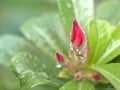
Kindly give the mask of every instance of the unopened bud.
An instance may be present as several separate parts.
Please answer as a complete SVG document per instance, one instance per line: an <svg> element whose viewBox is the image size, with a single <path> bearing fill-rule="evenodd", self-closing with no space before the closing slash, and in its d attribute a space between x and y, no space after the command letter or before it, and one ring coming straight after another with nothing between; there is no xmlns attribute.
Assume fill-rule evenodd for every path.
<svg viewBox="0 0 120 90"><path fill-rule="evenodd" d="M65 57L61 54L57 52L56 53L56 58L57 62L62 63L66 62L65 61Z"/></svg>
<svg viewBox="0 0 120 90"><path fill-rule="evenodd" d="M81 28L76 20L76 18L73 22L73 26L71 34L71 42L74 47L80 47L86 44L86 38L84 32Z"/></svg>

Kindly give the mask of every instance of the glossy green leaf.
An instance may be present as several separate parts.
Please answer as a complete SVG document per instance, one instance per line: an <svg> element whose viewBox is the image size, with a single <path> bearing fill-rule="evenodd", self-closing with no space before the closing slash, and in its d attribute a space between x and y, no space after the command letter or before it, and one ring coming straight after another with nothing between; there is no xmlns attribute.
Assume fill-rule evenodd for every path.
<svg viewBox="0 0 120 90"><path fill-rule="evenodd" d="M119 23L115 30L114 30L112 34L111 41L108 46L105 52L102 57L98 60L97 64L102 64L106 63L110 61L114 58L120 54L120 23Z"/></svg>
<svg viewBox="0 0 120 90"><path fill-rule="evenodd" d="M120 64L118 63L110 63L112 64L108 64L95 66L92 68L97 71L107 78L110 82L116 89L116 90L120 90Z"/></svg>
<svg viewBox="0 0 120 90"><path fill-rule="evenodd" d="M60 82L62 81L58 80L58 82L56 76L53 75L56 74L57 71L55 71L49 67L53 66L51 64L51 66L44 63L44 60L39 59L36 55L26 52L20 52L22 53L18 53L13 59L12 57L11 63L12 69L13 71L19 79L21 84L21 87L23 90L32 88L39 85L39 86L41 85L42 86L47 85L54 88L58 88L60 86Z"/></svg>
<svg viewBox="0 0 120 90"><path fill-rule="evenodd" d="M69 37L72 26L72 22L74 18L76 18L81 26L86 32L87 30L87 26L90 19L93 18L93 0L58 0L58 5L59 9L62 19L65 29L66 32Z"/></svg>
<svg viewBox="0 0 120 90"><path fill-rule="evenodd" d="M0 77L1 77L0 80L1 84L0 85L1 85L0 88L1 90L5 90L12 89L10 90L16 89L14 90L19 90L20 87L19 82L11 71L9 67L10 66L9 62L10 64L10 60L15 54L16 56L17 52L24 51L36 52L35 51L33 47L29 42L21 37L13 35L4 35L0 37L0 64L2 64L2 66L0 68L1 69L0 72L1 70L0 74L1 72Z"/></svg>
<svg viewBox="0 0 120 90"><path fill-rule="evenodd" d="M0 37L0 63L7 67L9 67L9 60L15 55L17 54L15 53L22 51L26 51L35 52L35 50L27 40L25 40L21 37L13 35L4 35Z"/></svg>
<svg viewBox="0 0 120 90"><path fill-rule="evenodd" d="M18 80L15 76L9 69L9 68L6 67L0 64L0 90L20 90L20 85Z"/></svg>
<svg viewBox="0 0 120 90"><path fill-rule="evenodd" d="M66 55L67 56L68 56L67 53L68 48L69 44L68 41L69 43L69 41L66 36L62 26L60 22L59 16L56 14L46 14L42 16L37 18L34 18L28 21L24 24L23 25L21 29L24 34L34 45L38 47L38 50L42 51L42 54L43 52L46 57L47 55L48 60L50 59L52 63L56 64L55 63L55 52L58 51Z"/></svg>
<svg viewBox="0 0 120 90"><path fill-rule="evenodd" d="M119 2L120 4L119 0L107 0L103 1L97 5L96 6L96 18L109 21L113 26L113 24L116 25L120 20L120 14L119 16L120 13ZM103 13L104 11L104 15Z"/></svg>
<svg viewBox="0 0 120 90"><path fill-rule="evenodd" d="M97 83L95 86L95 90L115 90L115 89L110 83L106 84L101 83Z"/></svg>
<svg viewBox="0 0 120 90"><path fill-rule="evenodd" d="M89 82L90 81L84 80L80 81L82 82L73 80L71 81L70 81L63 85L59 90L95 90L93 85Z"/></svg>
<svg viewBox="0 0 120 90"><path fill-rule="evenodd" d="M96 20L92 20L89 25L88 33L89 43L90 48L90 52L89 61L88 59L89 64L92 64L98 62L99 59L102 55L107 47L108 43L110 42L111 34L112 31L108 22L104 21Z"/></svg>
<svg viewBox="0 0 120 90"><path fill-rule="evenodd" d="M72 0L74 9L75 15L80 25L86 32L87 34L87 28L88 30L87 26L88 28L88 24L91 19L93 19L94 15L93 16L94 12L94 7L93 2L94 4L93 0Z"/></svg>
<svg viewBox="0 0 120 90"><path fill-rule="evenodd" d="M70 33L72 26L72 22L75 17L74 9L73 5L72 0L57 0L58 2L58 6L62 20L65 28L65 30L68 36L70 35Z"/></svg>

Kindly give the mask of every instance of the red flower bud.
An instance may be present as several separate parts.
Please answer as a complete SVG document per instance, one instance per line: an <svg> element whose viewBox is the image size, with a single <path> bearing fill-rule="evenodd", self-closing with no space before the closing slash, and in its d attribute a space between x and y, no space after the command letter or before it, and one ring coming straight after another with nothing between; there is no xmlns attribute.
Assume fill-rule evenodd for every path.
<svg viewBox="0 0 120 90"><path fill-rule="evenodd" d="M61 54L57 52L56 53L56 60L60 63L66 62L65 61L65 57Z"/></svg>
<svg viewBox="0 0 120 90"><path fill-rule="evenodd" d="M101 79L101 75L97 73L93 72L87 72L85 75L87 79L93 81L94 82L95 81L99 81Z"/></svg>
<svg viewBox="0 0 120 90"><path fill-rule="evenodd" d="M101 78L102 77L98 74L93 74L95 75L92 75L93 80L95 81L99 81Z"/></svg>
<svg viewBox="0 0 120 90"><path fill-rule="evenodd" d="M83 31L80 27L77 21L76 22L76 18L73 22L73 26L71 34L71 41L73 46L78 47L82 46L86 44L86 39L85 35Z"/></svg>

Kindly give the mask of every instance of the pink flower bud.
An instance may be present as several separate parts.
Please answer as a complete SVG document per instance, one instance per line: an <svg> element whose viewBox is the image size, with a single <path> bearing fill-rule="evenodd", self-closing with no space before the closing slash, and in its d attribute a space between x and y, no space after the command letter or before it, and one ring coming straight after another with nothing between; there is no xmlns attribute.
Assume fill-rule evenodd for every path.
<svg viewBox="0 0 120 90"><path fill-rule="evenodd" d="M92 77L94 81L99 81L101 78L102 77L98 74L93 74Z"/></svg>
<svg viewBox="0 0 120 90"><path fill-rule="evenodd" d="M85 75L87 79L93 81L93 82L101 80L101 75L97 73L93 72L87 72Z"/></svg>
<svg viewBox="0 0 120 90"><path fill-rule="evenodd" d="M78 47L82 46L86 44L86 39L85 35L83 31L80 27L77 21L76 22L76 18L73 22L73 26L71 34L71 41L73 46Z"/></svg>
<svg viewBox="0 0 120 90"><path fill-rule="evenodd" d="M61 54L57 52L56 53L56 60L60 63L64 63L65 61L65 57Z"/></svg>

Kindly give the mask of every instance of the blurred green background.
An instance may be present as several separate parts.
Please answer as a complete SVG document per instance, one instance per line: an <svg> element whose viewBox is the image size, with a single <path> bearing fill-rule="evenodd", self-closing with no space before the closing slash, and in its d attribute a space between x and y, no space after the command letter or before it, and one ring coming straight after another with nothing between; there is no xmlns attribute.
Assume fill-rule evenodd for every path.
<svg viewBox="0 0 120 90"><path fill-rule="evenodd" d="M0 37L1 37L5 34L14 34L22 36L22 34L20 30L20 28L22 24L23 23L29 19L35 17L37 17L45 13L54 12L58 12L57 9L57 7L56 0L0 0ZM6 67L9 65L3 65L1 62L0 67L0 90L19 90L20 85L18 80L17 80L15 76L10 70L10 68ZM2 53L0 53L0 57L4 57L4 54Z"/></svg>
<svg viewBox="0 0 120 90"><path fill-rule="evenodd" d="M0 0L0 36L1 34L10 33L22 35L20 31L20 27L23 22L33 17L39 16L44 13L54 12L58 12L57 5L57 1L55 0ZM120 9L119 4L120 6L120 0L94 0L95 6L95 14L96 18L103 19L105 19L109 21L113 24L116 24L120 19Z"/></svg>
<svg viewBox="0 0 120 90"><path fill-rule="evenodd" d="M21 34L20 29L21 24L27 20L33 17L39 16L44 13L55 12L57 11L57 7L56 0L0 0L0 34L11 33L17 34Z"/></svg>
<svg viewBox="0 0 120 90"><path fill-rule="evenodd" d="M0 0L0 36L4 35L5 34L15 34L23 36L20 30L20 26L26 21L31 18L39 16L45 13L54 12L59 13L58 10L57 5L57 1L55 0ZM120 0L94 0L95 8L95 18L102 19L109 21L112 25L116 25L119 22L120 18ZM0 90L18 90L20 86L18 81L9 69L3 65L0 65ZM3 55L1 54L0 54L1 57Z"/></svg>

